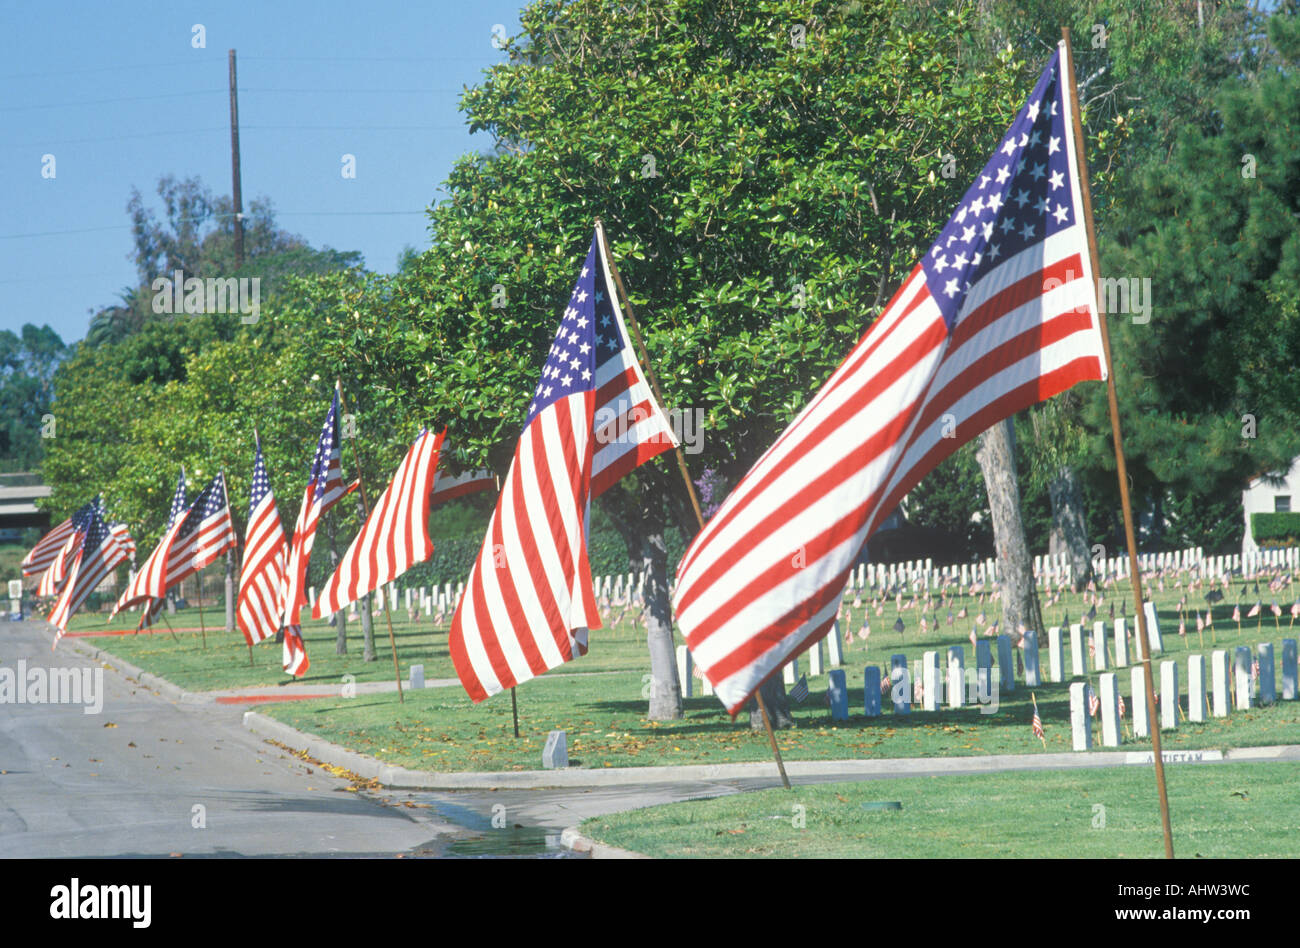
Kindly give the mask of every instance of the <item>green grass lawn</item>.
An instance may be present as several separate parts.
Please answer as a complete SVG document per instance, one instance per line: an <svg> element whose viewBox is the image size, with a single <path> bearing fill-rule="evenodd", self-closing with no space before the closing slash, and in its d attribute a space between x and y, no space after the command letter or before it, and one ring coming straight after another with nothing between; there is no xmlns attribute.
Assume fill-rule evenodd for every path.
<svg viewBox="0 0 1300 948"><path fill-rule="evenodd" d="M1028 772L882 780L801 786L651 807L587 820L581 832L603 842L657 857L993 858L1162 857L1163 845L1151 767L1129 767L1069 772ZM1166 769L1175 854L1181 858L1288 857L1300 856L1300 835L1296 835L1296 781L1300 779L1300 763L1179 764ZM868 810L864 802L900 801L902 810Z"/></svg>
<svg viewBox="0 0 1300 948"><path fill-rule="evenodd" d="M650 671L643 636L629 615L619 627L593 632L591 653L520 687L521 739L513 738L509 695L499 695L475 708L459 687L410 692L400 706L394 693L266 706L266 713L348 747L405 766L434 770L537 769L548 730L567 730L572 761L584 767L766 760L771 754L764 737L750 732L745 714L733 722L713 696L687 699L682 721L653 723L645 719L644 676ZM972 620L945 623L947 606L925 634L918 633L916 609L901 612L908 627L901 636L890 628L897 612L890 602L879 617L871 613L872 637L845 644L851 720L832 726L824 700L827 677L810 678L811 698L794 712L798 728L779 735L784 755L795 760L1042 752L1044 748L1031 733L1029 693L1023 688L1001 697L997 713L983 714L978 708L866 718L863 714L862 671L866 664L885 665L896 651L918 660L924 650L937 649L944 664L949 645L965 646L968 668L974 661L967 636ZM210 629L205 651L197 633L99 637L86 640L187 689L199 690L275 684L289 680L280 669L280 647L267 643L255 648L253 668L241 635ZM1169 750L1300 743L1300 702L1288 702L1194 725L1186 724L1163 738ZM393 670L383 615L375 623L377 661L362 662L359 623L349 623L349 656L335 656L335 631L322 621L309 622L303 630L312 664L301 686L339 682L346 673L361 681L389 680ZM411 663L424 663L426 679L455 677L448 652L446 622L434 629L427 620L411 624L403 609L394 623L403 678ZM1272 640L1280 658L1280 638L1291 634L1286 623L1248 621L1240 630L1230 621L1231 601L1216 608L1219 630L1204 637L1204 652ZM1067 684L1047 684L1035 689L1049 751L1071 751ZM1163 658L1178 661L1185 710L1188 656L1202 651L1195 630L1182 639L1176 634L1178 590L1156 594L1166 632ZM1085 611L1078 596L1044 609L1051 625ZM105 628L102 615L74 618L73 630ZM178 627L198 626L197 610L189 609L170 619ZM1127 703L1133 702L1130 670L1119 669L1118 682ZM847 632L861 626L861 608L844 625ZM209 608L206 617L220 625L220 610ZM969 601L966 606L973 616L982 605ZM1146 740L1125 746L1150 747ZM1040 652L1046 677L1046 649Z"/></svg>

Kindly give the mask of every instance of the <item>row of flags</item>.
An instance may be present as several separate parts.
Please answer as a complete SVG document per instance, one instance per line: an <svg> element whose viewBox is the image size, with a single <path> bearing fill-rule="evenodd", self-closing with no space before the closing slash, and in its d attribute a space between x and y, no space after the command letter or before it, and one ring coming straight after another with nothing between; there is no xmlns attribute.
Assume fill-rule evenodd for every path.
<svg viewBox="0 0 1300 948"><path fill-rule="evenodd" d="M1105 380L1107 371L1090 256L1068 88L1070 63L1063 44L1051 58L1028 99L943 229L889 303L819 392L735 487L687 549L677 569L672 605L695 661L731 714L739 710L767 678L829 631L836 617L850 567L867 539L925 474L984 429L1083 380ZM587 652L590 631L602 627L587 557L587 526L591 501L636 467L678 445L663 408L652 395L627 333L603 230L599 223L551 345L482 546L452 619L449 648L461 683L476 703ZM240 596L240 626L251 643L283 629L286 670L299 675L308 665L299 630L308 564L319 518L345 494L339 465L338 391L321 433L297 524L286 542L258 449ZM314 615L338 610L431 554L426 515L438 492L437 460L446 434L422 431L317 601Z"/></svg>

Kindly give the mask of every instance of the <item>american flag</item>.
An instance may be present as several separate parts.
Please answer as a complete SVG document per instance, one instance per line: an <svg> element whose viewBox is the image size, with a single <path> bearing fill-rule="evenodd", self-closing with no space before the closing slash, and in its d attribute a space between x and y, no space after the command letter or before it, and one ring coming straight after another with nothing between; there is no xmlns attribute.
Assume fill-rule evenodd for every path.
<svg viewBox="0 0 1300 948"><path fill-rule="evenodd" d="M167 528L161 541L139 569L135 573L113 608L110 619L124 608L143 603L145 607L139 627L147 625L160 611L168 584L167 573L170 550L188 514L185 473L182 467L169 513Z"/></svg>
<svg viewBox="0 0 1300 948"><path fill-rule="evenodd" d="M46 597L58 595L62 590L68 577L71 565L81 548L91 512L99 510L95 501L78 509L69 521L72 527L48 563L48 568L41 574L35 591L37 596Z"/></svg>
<svg viewBox="0 0 1300 948"><path fill-rule="evenodd" d="M21 563L21 571L24 577L44 574L53 563L67 542L74 534L74 522L76 513L47 532L24 558Z"/></svg>
<svg viewBox="0 0 1300 948"><path fill-rule="evenodd" d="M1096 716L1100 708L1100 701L1093 688L1089 685L1087 689L1088 712L1090 716Z"/></svg>
<svg viewBox="0 0 1300 948"><path fill-rule="evenodd" d="M439 457L446 429L436 435L424 429L412 444L390 482L371 510L362 528L317 597L313 611L315 619L336 612L431 556L434 548L427 526Z"/></svg>
<svg viewBox="0 0 1300 948"><path fill-rule="evenodd" d="M127 557L133 557L137 550L137 546L126 525L121 523L110 524L110 532Z"/></svg>
<svg viewBox="0 0 1300 948"><path fill-rule="evenodd" d="M436 474L430 499L433 506L473 493L495 489L496 479L493 473L484 469L469 471L456 475L440 470Z"/></svg>
<svg viewBox="0 0 1300 948"><path fill-rule="evenodd" d="M230 511L223 473L219 472L200 493L191 505L190 512L176 538L168 557L167 587L172 588L178 583L199 572L237 544L237 537Z"/></svg>
<svg viewBox="0 0 1300 948"><path fill-rule="evenodd" d="M71 617L109 573L126 558L125 552L113 536L108 525L100 515L96 505L90 505L90 509L74 527L82 532L84 539L69 569L68 579L48 620L56 630L54 647L66 631Z"/></svg>
<svg viewBox="0 0 1300 948"><path fill-rule="evenodd" d="M1036 703L1034 700L1033 707L1033 711L1031 725L1033 734L1045 743L1045 735L1042 723Z"/></svg>
<svg viewBox="0 0 1300 948"><path fill-rule="evenodd" d="M632 350L606 260L603 232L598 228L556 333L482 547L451 622L450 649L459 678L476 703L586 652L588 630L601 626L587 557L586 521L590 500L630 470L676 444L670 424L649 392Z"/></svg>
<svg viewBox="0 0 1300 948"><path fill-rule="evenodd" d="M259 439L256 439L255 465L252 480L250 505L236 610L236 622L251 646L272 637L280 628L284 610L281 596L284 590L287 543L273 493L268 478Z"/></svg>
<svg viewBox="0 0 1300 948"><path fill-rule="evenodd" d="M807 700L809 692L806 675L801 675L799 681L793 686L788 694L789 698L799 704Z"/></svg>
<svg viewBox="0 0 1300 948"><path fill-rule="evenodd" d="M308 483L299 512L289 550L284 590L281 599L284 610L282 624L285 630L283 645L285 671L299 677L309 665L299 628L301 607L307 602L306 577L317 526L324 513L345 494L341 473L338 415L339 411L339 393L337 388L318 440Z"/></svg>
<svg viewBox="0 0 1300 948"><path fill-rule="evenodd" d="M1247 613L1247 618L1254 617L1260 613L1262 605L1260 601L1256 602Z"/></svg>
<svg viewBox="0 0 1300 948"><path fill-rule="evenodd" d="M1106 378L1069 112L1064 48L1052 57L1024 108L938 238L849 356L794 422L747 474L693 542L678 566L674 606L686 640L728 709L735 712L776 668L827 632L848 568L866 540L928 471L987 427L1082 380Z"/></svg>
<svg viewBox="0 0 1300 948"><path fill-rule="evenodd" d="M1118 713L1120 717L1124 717L1126 714L1126 706L1123 698L1122 693L1118 695Z"/></svg>

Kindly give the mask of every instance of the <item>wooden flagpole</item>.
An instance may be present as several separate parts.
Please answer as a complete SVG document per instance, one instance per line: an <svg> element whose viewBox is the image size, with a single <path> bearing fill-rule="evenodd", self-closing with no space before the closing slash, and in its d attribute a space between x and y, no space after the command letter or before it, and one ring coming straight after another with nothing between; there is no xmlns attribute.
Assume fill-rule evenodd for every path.
<svg viewBox="0 0 1300 948"><path fill-rule="evenodd" d="M643 343L634 313L619 271L610 251L601 219L597 218L595 224L604 253L606 264L614 279L622 301L628 324L640 361L661 411L664 402L657 380ZM791 787L767 709L760 690L756 690L754 694L784 787L788 791ZM699 528L703 529L705 524L698 498L686 464L680 442L675 449L676 458Z"/></svg>
<svg viewBox="0 0 1300 948"><path fill-rule="evenodd" d="M511 686L512 714L514 735L517 740L520 736L518 720L518 708L517 703L516 686Z"/></svg>
<svg viewBox="0 0 1300 948"><path fill-rule="evenodd" d="M388 596L382 583L377 590L383 603L393 660L397 689L399 696L399 703L404 703L404 697L400 675L400 669L396 652L395 639ZM362 503L364 516L369 517L369 507L364 488L361 463L355 435L352 437L354 449L354 459L357 469L357 481ZM336 378L336 390L338 394L341 412L346 414L344 397L341 390L341 381Z"/></svg>
<svg viewBox="0 0 1300 948"><path fill-rule="evenodd" d="M1170 816L1163 763L1159 723L1156 710L1149 640L1147 636L1141 578L1129 490L1106 314L1100 312L1100 292L1098 288L1098 320L1106 364L1108 399L1135 607L1139 654L1143 670L1154 766L1162 824L1166 859L1174 857ZM1065 54L1073 129L1075 154L1080 177L1081 199L1085 218L1088 250L1093 278L1100 287L1100 270L1091 200L1089 177L1069 30L1062 28L1062 48Z"/></svg>

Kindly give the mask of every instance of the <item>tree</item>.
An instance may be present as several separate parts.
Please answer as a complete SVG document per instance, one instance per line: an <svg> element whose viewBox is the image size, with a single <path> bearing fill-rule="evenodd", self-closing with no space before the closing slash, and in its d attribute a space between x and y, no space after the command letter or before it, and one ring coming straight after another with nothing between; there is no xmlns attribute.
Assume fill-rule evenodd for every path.
<svg viewBox="0 0 1300 948"><path fill-rule="evenodd" d="M58 366L66 356L67 349L59 336L47 325L39 327L27 322L17 334L9 330L0 330L0 471L33 471L39 466L48 437L57 435L57 418L52 429L46 417L52 414L54 396L52 382Z"/></svg>
<svg viewBox="0 0 1300 948"><path fill-rule="evenodd" d="M772 441L860 336L952 209L962 180L981 166L1024 93L1011 82L1020 67L1008 56L988 70L967 69L969 9L920 17L906 3L676 2L628 10L601 3L542 1L522 11L522 35L506 45L507 58L461 99L472 129L488 131L497 147L459 160L445 187L448 199L430 210L432 247L394 279L383 314L365 311L338 337L337 355L392 416L446 420L465 461L505 469L576 258L588 246L594 217L604 218L669 408L696 409L706 429L702 456L690 458L697 474L707 467L733 483ZM689 537L696 529L670 458L639 469L634 488L609 492L599 503L629 539L629 562L654 574L664 548L662 524L676 524ZM666 584L653 583L649 602L652 674L657 682L673 681ZM680 715L670 687L652 716Z"/></svg>

